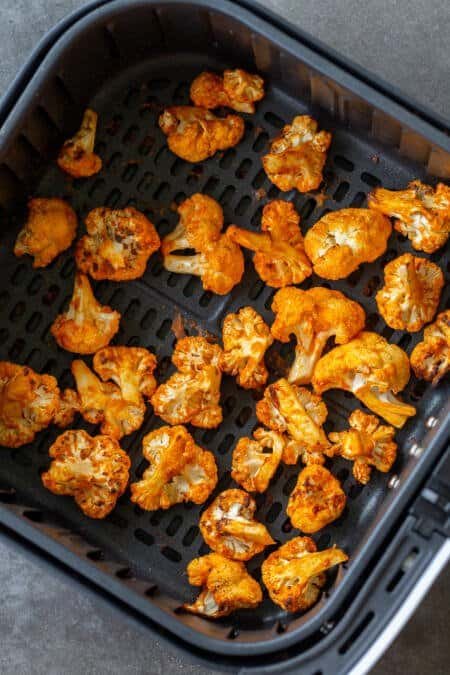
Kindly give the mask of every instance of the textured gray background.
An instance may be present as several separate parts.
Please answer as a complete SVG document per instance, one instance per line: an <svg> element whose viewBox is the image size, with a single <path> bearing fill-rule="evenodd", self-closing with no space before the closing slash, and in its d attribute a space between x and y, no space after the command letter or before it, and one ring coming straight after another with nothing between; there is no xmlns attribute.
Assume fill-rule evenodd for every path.
<svg viewBox="0 0 450 675"><path fill-rule="evenodd" d="M28 561L14 551L0 544L0 675L44 675L163 674L214 675L213 673L180 661L179 657L157 641L152 640L109 610ZM323 0L260 0L265 4L334 48L377 74L442 115L447 116L450 100L450 46L450 0ZM374 675L419 674L448 675L450 659L449 621L450 591L450 569L442 575L412 620L374 670ZM0 0L0 93L1 95L39 38L61 17L84 4L83 0Z"/></svg>

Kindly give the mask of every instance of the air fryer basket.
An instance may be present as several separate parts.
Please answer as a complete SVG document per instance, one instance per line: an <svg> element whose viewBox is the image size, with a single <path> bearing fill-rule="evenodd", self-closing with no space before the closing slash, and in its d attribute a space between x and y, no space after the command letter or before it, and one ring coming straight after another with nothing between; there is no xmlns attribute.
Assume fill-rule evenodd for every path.
<svg viewBox="0 0 450 675"><path fill-rule="evenodd" d="M367 86L244 8L230 2L123 2L115 0L79 19L49 51L6 119L0 141L0 202L2 218L0 237L0 356L55 375L62 387L71 386L70 355L57 347L48 329L71 295L74 275L73 249L62 255L46 269L33 271L30 260L17 260L11 252L30 195L64 197L75 207L81 223L91 208L102 205L120 208L131 205L146 213L163 237L178 221L174 206L196 191L210 194L223 205L226 222L258 229L262 206L274 197L292 200L301 214L303 231L329 210L365 205L367 192L381 184L398 189L415 177L430 181L450 176L450 142L438 127ZM14 450L3 449L0 470L1 521L30 539L30 528L50 539L38 544L95 583L192 646L221 653L223 658L242 657L276 653L303 640L304 649L324 639L369 575L385 537L401 515L402 529L411 521L404 510L438 458L448 425L448 385L433 388L412 378L403 398L417 406L418 414L398 435L399 456L391 475L375 473L367 487L359 486L351 476L351 464L338 459L331 463L332 472L342 481L349 503L342 517L314 537L320 549L335 543L350 554L350 562L331 575L322 600L304 616L288 616L266 599L260 607L215 623L176 611L182 602L195 596L184 575L187 561L207 551L197 527L201 507L182 504L164 512L146 513L131 504L128 492L105 522L84 518L72 499L54 496L42 487L39 474L48 466L48 448L59 432L52 429L42 433L34 444ZM273 290L261 283L248 257L243 282L224 298L203 291L198 278L166 273L156 253L141 280L123 283L100 282L94 286L97 298L122 313L121 329L115 343L147 346L158 355L160 381L171 373L170 357L175 339L170 325L180 313L190 335L202 329L218 335L224 315L250 303L270 322ZM269 93L253 115L245 115L246 133L240 145L198 165L191 165L171 155L156 122L163 105L188 103L188 83L203 69L221 70L228 66L246 67L265 75ZM284 123L303 113L312 113L333 135L322 194L279 193L263 173L260 156ZM215 494L230 486L230 459L236 438L250 434L255 423L255 394L239 389L232 378L224 377L222 392L224 422L217 430L193 430L197 441L215 452L221 477ZM411 249L408 241L394 232L385 256L343 280L328 284L312 276L301 288L319 284L338 289L365 306L368 326L409 352L421 337L389 329L377 313L374 295L382 283L384 263ZM53 160L62 140L74 132L87 103L99 113L97 150L105 163L100 175L75 181L61 175ZM284 510L299 468L282 465L267 493L257 497L258 515L281 543L294 536ZM327 428L343 428L357 400L343 392L325 394L329 412ZM160 422L149 408L143 428L122 442L132 458L132 480L143 472L140 438ZM271 349L272 378L293 346ZM407 535L396 546L394 559L401 563L412 551ZM448 260L444 248L430 257L447 272ZM261 555L248 565L258 578Z"/></svg>

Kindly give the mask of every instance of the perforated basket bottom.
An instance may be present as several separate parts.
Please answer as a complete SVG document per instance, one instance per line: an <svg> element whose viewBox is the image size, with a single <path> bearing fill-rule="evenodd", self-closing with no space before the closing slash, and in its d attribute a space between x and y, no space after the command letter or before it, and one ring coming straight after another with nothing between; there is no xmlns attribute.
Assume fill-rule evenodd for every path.
<svg viewBox="0 0 450 675"><path fill-rule="evenodd" d="M188 103L188 82L205 67L221 69L225 64L211 63L206 56L185 54L151 61L119 75L99 92L90 105L99 112L98 151L105 163L102 173L88 180L71 181L50 165L36 193L42 196L63 196L76 208L81 222L91 208L102 205L121 208L131 204L147 214L163 237L178 222L174 206L196 191L213 195L224 208L225 222L258 229L262 206L270 199L281 197L293 201L300 212L304 231L329 209L364 205L367 192L380 183L399 188L415 177L423 177L417 167L406 166L401 158L387 154L347 129L335 128L332 122L319 115L321 126L334 132L325 174L325 200L317 194L280 193L264 176L260 159L269 139L296 114L312 111L273 87L254 116L245 116L246 134L239 146L196 166L176 158L169 151L156 122L162 105ZM15 450L1 450L0 479L45 513L57 513L72 530L82 533L92 544L128 565L137 576L150 579L171 596L182 602L194 596L184 571L189 560L207 551L197 528L201 507L181 505L164 512L146 513L132 505L126 492L113 513L101 523L83 517L71 498L56 497L42 488L39 475L48 465L48 448L59 432L52 429L41 434L35 444ZM256 275L248 255L244 280L229 296L221 297L204 292L197 278L166 273L158 255L154 255L142 280L120 284L105 282L94 284L97 297L122 313L121 329L115 343L148 347L158 355L160 382L171 372L170 357L175 341L170 324L178 312L185 316L187 329L192 334L200 327L218 335L223 317L229 312L250 303L270 322L273 290L265 286ZM48 330L71 296L74 273L73 249L64 253L48 269L33 271L30 259L18 261L12 254L13 241L20 226L20 215L4 235L1 248L0 329L0 356L58 376L61 387L73 385L70 373L71 354L58 349ZM335 543L353 555L380 509L386 494L389 477L375 472L368 486L360 487L351 476L351 464L339 459L330 462L331 470L342 482L349 499L343 517L315 536L319 549ZM233 447L238 437L251 434L255 424L255 394L239 389L232 378L224 377L222 388L224 422L216 430L192 430L197 441L215 453L221 475L215 494L231 485L230 466ZM328 284L313 276L302 287L320 284L339 289L365 306L368 327L410 351L420 337L390 330L377 313L374 296L382 281L383 264L411 248L406 240L393 233L387 253L375 263L364 266L344 281ZM267 524L274 538L282 542L299 533L292 530L284 510L300 467L281 466L265 495L257 496L258 517ZM398 434L400 453L394 470L400 473L406 462L406 447L423 435L423 421L432 409L437 411L446 394L442 388L427 397L428 387L412 378L404 398L419 407L419 417ZM146 465L140 450L142 436L160 423L149 407L143 428L122 442L132 458L131 480L141 475ZM353 396L333 391L325 396L329 411L327 430L345 427L349 412L358 405ZM242 623L258 627L283 615L267 600ZM250 562L249 569L258 579L261 555ZM269 364L276 364L276 345L267 359ZM431 257L444 267L443 251ZM280 349L283 358L293 351L290 344ZM271 379L281 376L272 368Z"/></svg>

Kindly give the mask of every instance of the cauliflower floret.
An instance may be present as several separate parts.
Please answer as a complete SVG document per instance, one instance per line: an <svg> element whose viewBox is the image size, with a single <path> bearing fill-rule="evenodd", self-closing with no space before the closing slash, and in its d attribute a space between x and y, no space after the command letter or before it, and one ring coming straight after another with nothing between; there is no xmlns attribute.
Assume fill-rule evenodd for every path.
<svg viewBox="0 0 450 675"><path fill-rule="evenodd" d="M113 346L103 348L96 353L93 360L94 369L103 381L111 380L120 388L123 398L127 401L139 405L143 397L149 400L156 389L157 383L153 373L157 365L157 359L153 353L144 348L138 347Z"/></svg>
<svg viewBox="0 0 450 675"><path fill-rule="evenodd" d="M150 465L144 472L141 480L131 484L131 501L138 504L142 509L147 510L167 509L178 503L190 501L200 505L207 499L217 483L217 468L213 454L196 445L194 440L183 426L176 426L172 427L164 426L151 432L143 438L143 455Z"/></svg>
<svg viewBox="0 0 450 675"><path fill-rule="evenodd" d="M292 123L284 126L280 135L271 142L269 153L262 157L263 167L269 179L282 191L288 191L295 188L302 193L317 189L322 181L322 172L332 137L331 133L324 131L317 132L318 124L313 118L307 115L294 117Z"/></svg>
<svg viewBox="0 0 450 675"><path fill-rule="evenodd" d="M49 470L41 475L43 485L54 494L72 496L85 515L97 519L105 518L114 508L118 499L125 491L129 477L130 459L116 440L105 435L91 436L83 430L69 430L60 435L49 449L49 454L52 459Z"/></svg>
<svg viewBox="0 0 450 675"><path fill-rule="evenodd" d="M280 433L273 431L268 431L262 428L257 428L253 434L254 440L248 437L240 438L233 452L231 477L248 492L264 492L268 487L269 483L276 471L281 460L286 443L285 437Z"/></svg>
<svg viewBox="0 0 450 675"><path fill-rule="evenodd" d="M221 234L223 223L223 213L219 204L212 198L202 194L196 193L182 203L178 208L180 219L175 229L163 239L161 248L164 267L170 272L192 274L200 277L204 288L220 295L226 295L240 281L244 272L244 258L240 249L227 234ZM188 249L195 249L195 255L187 255L173 254L173 251L182 251Z"/></svg>
<svg viewBox="0 0 450 675"><path fill-rule="evenodd" d="M36 434L50 424L59 408L59 391L56 380L53 376L38 374L28 367L5 361L0 361L0 446L15 448L33 441Z"/></svg>
<svg viewBox="0 0 450 675"><path fill-rule="evenodd" d="M450 310L446 310L438 315L434 323L427 326L424 331L424 337L423 341L418 343L411 353L410 361L416 377L432 382L434 386L443 378L450 369Z"/></svg>
<svg viewBox="0 0 450 675"><path fill-rule="evenodd" d="M309 608L318 600L320 592L326 581L325 571L333 566L347 561L348 557L343 551L335 547L318 552L314 541L308 537L296 537L281 546L275 551L269 555L262 565L262 579L273 602L288 612L294 612L303 611Z"/></svg>
<svg viewBox="0 0 450 675"><path fill-rule="evenodd" d="M80 411L80 400L76 391L66 388L59 398L59 405L52 422L61 428L65 428L73 424L75 416Z"/></svg>
<svg viewBox="0 0 450 675"><path fill-rule="evenodd" d="M430 261L406 253L388 263L384 268L385 280L385 286L376 294L376 300L379 312L391 328L416 332L433 319L438 306L441 292L444 285L444 277L440 268Z"/></svg>
<svg viewBox="0 0 450 675"><path fill-rule="evenodd" d="M368 197L369 208L380 212L387 216L395 219L394 228L409 238L414 249L430 254L436 251L446 243L450 233L450 188L440 182L435 189L417 180L410 183L407 189L397 191L380 188L375 189Z"/></svg>
<svg viewBox="0 0 450 675"><path fill-rule="evenodd" d="M255 113L255 103L264 97L264 81L260 76L249 73L242 69L224 70L223 77L207 71L203 72L195 78L191 85L190 92L190 97L195 106L211 109L223 106L228 107L238 112L247 113Z"/></svg>
<svg viewBox="0 0 450 675"><path fill-rule="evenodd" d="M76 213L64 200L56 198L35 198L28 201L28 218L15 243L14 254L19 257L27 254L34 257L33 268L45 267L51 262L63 251L70 247L75 237L78 223Z"/></svg>
<svg viewBox="0 0 450 675"><path fill-rule="evenodd" d="M92 176L100 171L102 167L102 161L100 157L94 153L95 140L98 114L89 108L84 113L81 126L76 135L65 142L58 156L57 163L62 170L75 178Z"/></svg>
<svg viewBox="0 0 450 675"><path fill-rule="evenodd" d="M325 467L313 464L304 468L298 476L296 485L289 498L286 511L291 520L293 526L308 534L317 532L341 516L346 503L346 496L339 482Z"/></svg>
<svg viewBox="0 0 450 675"><path fill-rule="evenodd" d="M313 394L304 388L293 385L283 378L266 388L263 399L256 404L256 414L259 421L272 430L287 434L287 439L282 458L286 464L295 464L300 457L305 464L323 464L325 460L323 454L329 443L322 428L327 416L327 409L325 404L319 396Z"/></svg>
<svg viewBox="0 0 450 675"><path fill-rule="evenodd" d="M262 602L262 590L257 581L250 576L242 562L230 560L217 553L212 553L192 560L187 567L189 583L195 586L203 587L201 593L193 603L182 605L186 611L212 618L224 617L237 610L254 608Z"/></svg>
<svg viewBox="0 0 450 675"><path fill-rule="evenodd" d="M119 210L115 210L105 207L101 207L91 210L86 219L87 234L80 239L76 246L75 255L76 264L80 270L97 280L107 279L117 281L135 279L143 275L149 258L160 246L160 240L153 224L141 213L132 207Z"/></svg>
<svg viewBox="0 0 450 675"><path fill-rule="evenodd" d="M225 150L238 144L242 138L245 130L244 120L236 115L228 115L224 118L219 118L205 108L190 106L175 106L165 109L159 118L159 125L162 131L166 135L169 149L176 155L189 162L200 162L212 156L219 150Z"/></svg>
<svg viewBox="0 0 450 675"><path fill-rule="evenodd" d="M408 418L416 414L415 408L403 402L394 395L404 389L408 382L410 375L409 360L404 351L396 345L390 344L380 335L370 332L362 332L348 343L334 348L319 360L315 368L312 380L315 391L320 394L332 388L338 388L351 392L371 410L397 428L401 428L406 422Z"/></svg>
<svg viewBox="0 0 450 675"><path fill-rule="evenodd" d="M296 384L306 384L310 382L316 364L322 353L329 338L333 336L337 344L343 344L347 342L364 328L365 312L359 304L349 299L341 292L318 287L305 291L291 287L277 291L272 304L272 310L276 316L271 331L274 338L285 343L289 342L291 334L296 337L295 358L288 375L289 382Z"/></svg>
<svg viewBox="0 0 450 675"><path fill-rule="evenodd" d="M224 346L220 361L222 371L236 377L238 384L245 389L254 389L262 387L266 383L268 376L268 372L264 362L264 356L266 351L273 342L269 328L262 317L250 306L242 308L237 314L228 314L224 320L222 334Z"/></svg>
<svg viewBox="0 0 450 675"><path fill-rule="evenodd" d="M394 441L395 430L392 426L381 425L379 419L375 416L365 413L361 410L354 410L349 418L349 430L329 433L329 439L334 445L327 450L326 454L330 457L341 456L354 462L353 467L353 475L358 482L365 484L369 482L372 466L384 473L388 472L395 461L397 453L397 445Z"/></svg>
<svg viewBox="0 0 450 675"><path fill-rule="evenodd" d="M262 551L267 546L275 543L265 526L254 519L256 504L252 497L242 490L236 489L229 489L219 494L201 516L199 526L203 537L207 545L214 551L234 560L247 561Z"/></svg>
<svg viewBox="0 0 450 675"><path fill-rule="evenodd" d="M267 285L277 288L292 284L299 284L312 274L312 266L305 254L303 237L299 226L300 218L292 203L279 200L274 200L265 205L262 216L260 233L253 232L231 225L226 232L230 238L238 244L255 252L253 259L256 270L261 278Z"/></svg>
<svg viewBox="0 0 450 675"><path fill-rule="evenodd" d="M110 382L101 382L83 361L76 360L72 362L72 373L75 379L79 398L79 411L85 420L93 424L100 424L102 433L116 439L131 433L140 428L144 420L145 404L142 397L138 403L128 401L123 397L120 387Z"/></svg>
<svg viewBox="0 0 450 675"><path fill-rule="evenodd" d="M319 219L307 233L305 237L305 249L306 253L314 265L314 273L326 279L335 280L345 278L358 268L363 262L372 262L386 251L388 239L392 229L389 219L378 212L366 209L348 208L329 213Z"/></svg>
<svg viewBox="0 0 450 675"><path fill-rule="evenodd" d="M189 424L203 428L215 428L222 422L222 410L219 404L220 396L221 372L219 366L221 351L220 347L207 341L203 336L181 338L177 343L172 356L172 361L179 372L174 373L165 383L160 385L151 398L154 412L162 418L167 424Z"/></svg>
<svg viewBox="0 0 450 675"><path fill-rule="evenodd" d="M119 329L120 313L113 310L108 306L103 306L96 300L87 276L78 272L75 277L74 290L68 310L63 314L58 315L51 328L51 332L59 346L68 351L81 354L91 354L108 344Z"/></svg>

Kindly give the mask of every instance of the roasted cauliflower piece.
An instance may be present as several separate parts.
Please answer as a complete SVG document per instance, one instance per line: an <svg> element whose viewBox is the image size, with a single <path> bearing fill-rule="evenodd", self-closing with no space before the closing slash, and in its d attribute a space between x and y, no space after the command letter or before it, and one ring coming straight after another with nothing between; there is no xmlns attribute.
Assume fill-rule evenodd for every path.
<svg viewBox="0 0 450 675"><path fill-rule="evenodd" d="M410 183L406 190L389 190L382 188L375 189L368 197L369 208L395 219L394 228L409 239L414 249L430 254L436 251L446 243L450 233L450 187L440 183L434 188L417 180Z"/></svg>
<svg viewBox="0 0 450 675"><path fill-rule="evenodd" d="M278 432L257 428L253 434L253 439L246 437L240 438L233 452L231 477L247 492L264 492L268 487L270 481L275 473L282 458L287 439Z"/></svg>
<svg viewBox="0 0 450 675"><path fill-rule="evenodd" d="M28 367L5 361L0 361L0 445L5 447L16 448L33 441L36 434L51 423L59 408L59 391L56 379L50 375L40 375Z"/></svg>
<svg viewBox="0 0 450 675"><path fill-rule="evenodd" d="M363 329L365 321L365 312L358 303L349 299L341 292L318 287L305 291L292 287L288 287L279 290L274 297L272 309L276 316L271 331L274 338L284 343L289 342L292 334L296 339L295 358L288 375L288 381L295 384L308 384L311 380L314 368L324 349L329 338L334 337L336 344L344 344Z"/></svg>
<svg viewBox="0 0 450 675"><path fill-rule="evenodd" d="M353 462L353 475L358 482L366 485L369 481L373 467L384 473L388 472L395 461L397 453L397 445L394 441L395 429L391 426L381 425L378 417L365 413L361 410L354 410L349 418L349 430L329 433L329 438L333 445L325 452L329 457L340 456Z"/></svg>
<svg viewBox="0 0 450 675"><path fill-rule="evenodd" d="M141 480L131 484L131 500L145 510L167 509L178 503L190 501L200 505L207 499L217 483L217 468L213 454L197 445L192 437L183 426L165 426L152 431L143 438L143 455L150 465L144 472Z"/></svg>
<svg viewBox="0 0 450 675"><path fill-rule="evenodd" d="M75 252L76 264L81 271L97 280L107 279L114 281L121 281L139 278L143 275L149 258L160 246L160 240L153 224L141 213L133 207L118 210L114 210L106 207L100 207L90 211L86 219L87 234L78 241Z"/></svg>
<svg viewBox="0 0 450 675"><path fill-rule="evenodd" d="M256 414L259 421L270 429L287 435L286 442L283 452L282 459L286 464L296 464L300 457L305 464L323 464L325 460L323 454L329 443L322 427L326 419L328 411L325 404L320 397L303 388L289 383L286 379L282 378L266 388L263 398L256 405Z"/></svg>
<svg viewBox="0 0 450 675"><path fill-rule="evenodd" d="M396 345L390 344L380 335L370 332L362 332L348 343L334 348L319 360L315 368L312 380L315 391L320 394L330 389L337 388L351 392L371 410L395 427L400 428L405 424L408 418L416 414L415 408L403 402L395 395L404 389L408 382L410 375L409 360L404 351Z"/></svg>
<svg viewBox="0 0 450 675"><path fill-rule="evenodd" d="M234 242L255 252L253 259L256 271L264 282L271 287L280 288L287 285L301 283L312 274L312 266L305 254L303 237L299 226L300 218L292 203L279 200L274 200L265 205L262 216L260 233L253 232L231 225L226 232Z"/></svg>
<svg viewBox="0 0 450 675"><path fill-rule="evenodd" d="M80 400L76 391L66 388L62 394L60 393L58 408L53 418L53 423L61 428L65 428L71 425L80 409Z"/></svg>
<svg viewBox="0 0 450 675"><path fill-rule="evenodd" d="M130 458L115 439L105 435L91 436L83 430L69 430L60 435L49 449L49 454L52 459L49 470L41 475L43 485L54 494L72 496L85 515L97 519L105 518L114 508L118 499L125 491L129 478Z"/></svg>
<svg viewBox="0 0 450 675"><path fill-rule="evenodd" d="M126 400L122 394L120 387L111 382L101 382L85 363L80 360L74 360L71 365L72 373L75 379L79 400L79 411L85 420L93 424L99 424L102 433L118 440L124 436L140 428L144 420L145 404L141 396L139 403Z"/></svg>
<svg viewBox="0 0 450 675"><path fill-rule="evenodd" d="M193 603L184 604L183 607L186 611L212 618L224 617L237 610L254 608L262 602L262 591L258 582L249 575L243 563L229 559L217 553L211 553L192 560L187 567L188 579L191 585L203 587L200 594Z"/></svg>
<svg viewBox="0 0 450 675"><path fill-rule="evenodd" d="M235 560L246 561L261 552L267 546L275 543L266 527L254 519L256 504L252 497L242 490L236 489L229 489L219 494L201 516L199 526L203 537L207 545L214 551L224 556Z"/></svg>
<svg viewBox="0 0 450 675"><path fill-rule="evenodd" d="M120 313L113 310L108 306L103 306L95 299L88 277L80 273L76 273L73 294L67 311L57 316L51 328L51 332L59 346L68 351L80 354L91 354L108 344L119 329Z"/></svg>
<svg viewBox="0 0 450 675"><path fill-rule="evenodd" d="M450 310L446 310L438 315L433 323L427 326L424 331L423 341L418 343L412 352L410 357L411 365L417 378L432 382L433 385L437 385L440 380L450 371Z"/></svg>
<svg viewBox="0 0 450 675"><path fill-rule="evenodd" d="M237 314L228 314L223 321L222 335L224 347L221 355L220 364L222 371L236 377L237 383L245 389L256 389L261 387L267 382L268 372L264 362L264 354L273 342L269 328L260 315L251 307L247 306L239 310Z"/></svg>
<svg viewBox="0 0 450 675"><path fill-rule="evenodd" d="M304 611L317 602L322 588L326 581L325 571L333 566L347 561L348 557L343 551L335 547L318 552L314 541L308 537L296 537L285 543L269 555L262 565L262 579L273 602L288 612Z"/></svg>
<svg viewBox="0 0 450 675"><path fill-rule="evenodd" d="M440 268L434 262L405 253L384 266L385 286L376 293L376 300L379 312L391 328L416 332L433 319L437 310L442 289L444 285L444 277Z"/></svg>
<svg viewBox="0 0 450 675"><path fill-rule="evenodd" d="M280 135L270 143L270 152L262 158L263 167L269 179L273 183L282 191L288 191L294 188L301 192L307 192L317 189L323 180L322 172L332 137L331 133L324 131L317 132L318 124L313 118L307 115L295 116L291 124L284 125Z"/></svg>
<svg viewBox="0 0 450 675"><path fill-rule="evenodd" d="M15 243L14 254L18 257L28 254L34 257L33 268L44 267L51 263L60 253L70 247L75 237L78 223L76 213L64 200L56 198L35 198L28 201L28 218Z"/></svg>
<svg viewBox="0 0 450 675"><path fill-rule="evenodd" d="M258 75L249 73L241 69L233 70L225 70L222 76L206 71L197 76L191 84L190 97L195 106L207 109L212 109L223 106L228 107L238 112L255 113L255 103L264 98L264 80Z"/></svg>
<svg viewBox="0 0 450 675"><path fill-rule="evenodd" d="M173 153L186 161L196 163L211 157L219 150L225 150L238 144L242 138L245 130L244 120L236 115L228 115L224 118L219 118L205 108L190 106L173 106L165 109L159 118L159 125L162 131L167 137L168 147Z"/></svg>
<svg viewBox="0 0 450 675"><path fill-rule="evenodd" d="M388 239L392 229L389 219L380 213L368 209L348 208L329 213L319 219L307 233L305 237L305 251L313 264L315 273L321 277L332 280L345 278L358 268L363 262L372 262L386 251Z"/></svg>
<svg viewBox="0 0 450 675"><path fill-rule="evenodd" d="M219 404L220 398L221 371L219 365L221 354L220 346L211 343L201 336L183 338L177 341L172 357L172 362L178 370L165 383L161 384L151 398L154 412L162 418L167 424L189 424L203 428L215 428L222 422L222 410Z"/></svg>
<svg viewBox="0 0 450 675"><path fill-rule="evenodd" d="M137 347L113 346L103 348L96 353L93 360L93 368L103 381L111 380L120 388L123 398L127 401L139 405L143 397L149 401L158 385L153 374L157 364L157 360L154 354L145 348Z"/></svg>
<svg viewBox="0 0 450 675"><path fill-rule="evenodd" d="M163 239L161 247L164 267L170 272L192 274L200 277L204 288L220 295L226 295L240 281L244 272L244 258L240 249L227 234L221 234L223 223L223 212L219 204L215 200L208 196L196 193L182 203L178 208L180 219L175 229ZM181 255L172 252L181 252L187 249L195 249L195 255Z"/></svg>
<svg viewBox="0 0 450 675"><path fill-rule="evenodd" d="M287 506L287 514L290 518L293 526L308 534L317 532L341 516L346 503L346 496L339 482L325 467L313 464L304 468L299 474L296 485L289 498Z"/></svg>
<svg viewBox="0 0 450 675"><path fill-rule="evenodd" d="M60 168L65 172L75 178L92 176L100 171L102 167L102 161L100 157L94 153L95 140L98 118L97 113L90 109L86 109L83 117L81 126L78 132L71 138L65 142L59 154L57 161Z"/></svg>

